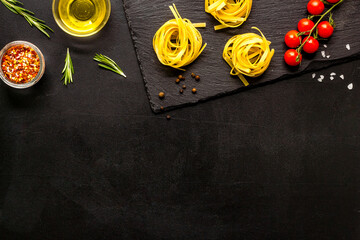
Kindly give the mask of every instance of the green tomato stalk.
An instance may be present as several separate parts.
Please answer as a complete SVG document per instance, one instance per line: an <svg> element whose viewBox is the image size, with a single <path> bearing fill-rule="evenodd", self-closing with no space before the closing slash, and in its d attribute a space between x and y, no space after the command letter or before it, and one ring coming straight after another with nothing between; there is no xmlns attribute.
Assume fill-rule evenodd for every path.
<svg viewBox="0 0 360 240"><path fill-rule="evenodd" d="M341 0L335 4L331 7L324 13L321 15L312 16L312 17L316 17L319 16L319 18L317 22L316 22L314 26L310 31L306 40L295 50L299 53L297 57L296 56L296 61L299 62L300 60L300 54L305 44L309 41L310 37L313 33L315 29L316 29L318 25L324 17L330 13L331 14L331 11L345 0ZM298 36L305 35L306 35L307 32L301 32L297 34ZM333 24L332 16L330 15L330 20L332 23Z"/></svg>

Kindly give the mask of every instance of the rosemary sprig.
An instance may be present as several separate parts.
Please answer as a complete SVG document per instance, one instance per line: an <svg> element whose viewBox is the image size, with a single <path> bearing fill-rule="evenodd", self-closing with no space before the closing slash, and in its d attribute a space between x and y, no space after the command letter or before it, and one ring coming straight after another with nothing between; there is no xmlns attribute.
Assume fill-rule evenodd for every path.
<svg viewBox="0 0 360 240"><path fill-rule="evenodd" d="M15 0L0 0L6 8L7 8L12 12L19 15L23 16L31 26L34 26L43 33L49 38L50 38L49 34L45 31L48 30L53 31L50 27L46 25L44 21L35 17L34 18L34 13L20 6L23 6L23 3L19 1Z"/></svg>
<svg viewBox="0 0 360 240"><path fill-rule="evenodd" d="M64 85L66 85L73 82L73 78L72 75L74 74L74 70L72 62L69 51L69 48L67 48L67 54L65 60L65 65L62 71L63 75L62 79L60 80L64 80Z"/></svg>
<svg viewBox="0 0 360 240"><path fill-rule="evenodd" d="M126 78L126 76L119 66L111 59L108 57L104 55L100 54L96 54L94 58L92 59L100 63L97 65L99 66L114 72L120 75L121 75Z"/></svg>

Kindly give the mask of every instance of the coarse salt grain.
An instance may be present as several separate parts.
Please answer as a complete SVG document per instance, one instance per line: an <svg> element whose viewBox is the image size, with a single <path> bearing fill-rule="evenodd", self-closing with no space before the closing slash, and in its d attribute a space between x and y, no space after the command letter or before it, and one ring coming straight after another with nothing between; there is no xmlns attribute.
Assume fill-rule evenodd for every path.
<svg viewBox="0 0 360 240"><path fill-rule="evenodd" d="M322 45L325 47L323 48L327 48L327 45L326 44Z"/></svg>
<svg viewBox="0 0 360 240"><path fill-rule="evenodd" d="M324 59L326 56L325 51L321 51L321 54Z"/></svg>
<svg viewBox="0 0 360 240"><path fill-rule="evenodd" d="M349 90L352 90L353 88L353 83L351 83L347 86Z"/></svg>
<svg viewBox="0 0 360 240"><path fill-rule="evenodd" d="M325 56L328 58L330 58L330 55Z"/></svg>
<svg viewBox="0 0 360 240"><path fill-rule="evenodd" d="M344 75L342 75L344 74L340 75L340 78L344 80Z"/></svg>
<svg viewBox="0 0 360 240"><path fill-rule="evenodd" d="M316 73L313 73L312 76L313 80L316 76Z"/></svg>
<svg viewBox="0 0 360 240"><path fill-rule="evenodd" d="M337 73L334 72L330 73L330 76L336 76L336 74Z"/></svg>
<svg viewBox="0 0 360 240"><path fill-rule="evenodd" d="M334 77L332 76L331 75L330 80L334 80Z"/></svg>
<svg viewBox="0 0 360 240"><path fill-rule="evenodd" d="M322 76L321 74L320 77L318 79L319 82L322 82L324 78L323 74Z"/></svg>
<svg viewBox="0 0 360 240"><path fill-rule="evenodd" d="M346 46L347 50L350 50L350 44L347 44Z"/></svg>

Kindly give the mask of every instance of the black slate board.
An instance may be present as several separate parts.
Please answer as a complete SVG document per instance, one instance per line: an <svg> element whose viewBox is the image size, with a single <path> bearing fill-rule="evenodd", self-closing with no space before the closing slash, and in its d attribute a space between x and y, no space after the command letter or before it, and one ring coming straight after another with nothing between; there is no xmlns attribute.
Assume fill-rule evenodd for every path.
<svg viewBox="0 0 360 240"><path fill-rule="evenodd" d="M159 112L162 105L166 110L201 101L238 90L244 87L241 81L237 78L229 75L230 68L222 58L223 47L229 38L234 35L250 32L258 32L250 28L254 26L258 27L272 43L271 47L275 49L275 54L268 70L264 75L256 79L248 79L251 86L287 77L293 75L330 66L350 58L357 58L360 54L360 19L358 13L360 9L360 0L348 0L336 9L334 16L336 24L336 32L330 40L322 43L319 51L313 56L306 56L300 68L294 69L287 67L283 61L283 55L286 50L283 38L287 31L296 28L298 20L307 16L306 8L307 0L299 0L287 1L285 5L283 0L254 0L251 14L247 22L237 29L227 29L215 32L213 26L219 24L211 15L204 12L204 0L156 0L152 1L136 0L123 0L125 10L132 35L151 107L154 112ZM186 67L187 71L184 73L162 65L158 61L152 47L152 39L154 34L162 24L173 17L169 7L170 3L175 3L182 17L188 18L193 22L207 22L207 28L200 30L204 40L208 45L200 57L190 66ZM187 77L185 82L187 89L183 94L179 94L180 85L175 84L176 76L181 73ZM198 84L190 76L191 71L201 75L201 80ZM164 91L167 95L162 101L158 96L159 91ZM193 87L197 88L197 94L190 93ZM327 58L322 56L321 51L325 51ZM350 44L351 50L346 49L346 44ZM328 45L326 49L322 44Z"/></svg>

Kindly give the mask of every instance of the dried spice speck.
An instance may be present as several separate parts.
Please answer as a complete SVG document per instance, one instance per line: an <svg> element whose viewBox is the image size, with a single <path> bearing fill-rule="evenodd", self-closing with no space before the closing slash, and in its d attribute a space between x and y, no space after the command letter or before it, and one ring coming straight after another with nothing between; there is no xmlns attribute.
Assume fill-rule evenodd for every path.
<svg viewBox="0 0 360 240"><path fill-rule="evenodd" d="M160 92L159 94L159 98L163 99L165 97L165 93L164 92Z"/></svg>
<svg viewBox="0 0 360 240"><path fill-rule="evenodd" d="M171 118L170 114L169 116L168 114L166 117L167 120L170 120Z"/></svg>
<svg viewBox="0 0 360 240"><path fill-rule="evenodd" d="M191 77L194 78L196 77L195 73L191 73Z"/></svg>
<svg viewBox="0 0 360 240"><path fill-rule="evenodd" d="M185 90L181 89L179 91L182 95L184 91Z"/></svg>
<svg viewBox="0 0 360 240"><path fill-rule="evenodd" d="M164 107L162 105L160 108L161 111L164 111Z"/></svg>

